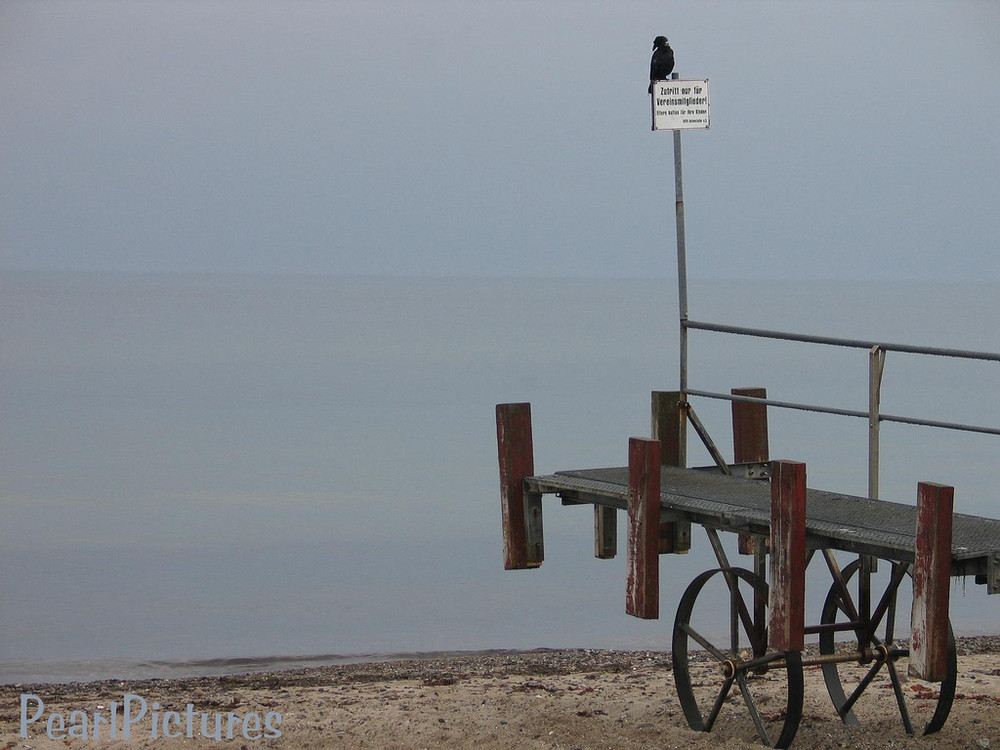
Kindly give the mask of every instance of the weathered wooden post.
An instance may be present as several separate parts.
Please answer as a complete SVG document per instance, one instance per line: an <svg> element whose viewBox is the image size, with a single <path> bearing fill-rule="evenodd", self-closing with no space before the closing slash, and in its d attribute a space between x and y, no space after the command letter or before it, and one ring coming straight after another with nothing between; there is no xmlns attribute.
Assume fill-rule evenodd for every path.
<svg viewBox="0 0 1000 750"><path fill-rule="evenodd" d="M731 401L732 413L734 455L735 463L765 462L769 460L767 404L742 401ZM751 398L766 399L767 393L765 388L758 387L732 388L731 395Z"/></svg>
<svg viewBox="0 0 1000 750"><path fill-rule="evenodd" d="M617 508L610 507L594 504L594 533L595 545L594 556L600 559L613 559L617 553Z"/></svg>
<svg viewBox="0 0 1000 750"><path fill-rule="evenodd" d="M770 613L769 648L782 651L801 651L804 647L804 614L806 557L805 540L806 496L806 464L789 461L775 461L772 465L771 492L771 524L770 533L771 547L769 601Z"/></svg>
<svg viewBox="0 0 1000 750"><path fill-rule="evenodd" d="M544 558L542 522L541 495L524 492L524 479L534 474L530 403L509 403L497 405L496 411L503 536L504 564L507 570L532 568L540 566Z"/></svg>
<svg viewBox="0 0 1000 750"><path fill-rule="evenodd" d="M682 392L664 392L654 391L651 395L651 431L653 439L660 443L660 457L662 465L680 467L686 467L686 437L687 413ZM663 522L659 534L659 553L685 553L690 550L691 539L690 522Z"/></svg>
<svg viewBox="0 0 1000 750"><path fill-rule="evenodd" d="M769 447L767 413L767 404L740 401L731 401L734 456L734 463L762 463L769 461ZM757 551L756 538L752 535L740 533L738 537L738 549L741 554L753 554ZM731 395L765 399L767 395L765 387L731 388Z"/></svg>
<svg viewBox="0 0 1000 750"><path fill-rule="evenodd" d="M947 673L947 648L948 640L954 487L922 482L918 484L916 539L911 620L911 635L909 675L929 681L942 681Z"/></svg>
<svg viewBox="0 0 1000 750"><path fill-rule="evenodd" d="M661 460L664 465L686 467L686 414L681 393L676 391L670 392L653 391L651 395L651 423L652 437L660 442L661 450Z"/></svg>
<svg viewBox="0 0 1000 750"><path fill-rule="evenodd" d="M766 404L733 400L731 404L734 456L734 463L762 463L769 461L769 440ZM766 559L767 543L765 538L743 533L738 535L738 553L754 556L754 572L762 578L766 576ZM767 604L764 597L755 588L754 595L754 622L763 626ZM767 399L766 389L761 387L731 388L731 395Z"/></svg>
<svg viewBox="0 0 1000 750"><path fill-rule="evenodd" d="M629 438L629 453L628 544L628 573L626 597L626 613L644 619L657 619L659 615L659 552L658 548L660 522L660 444L657 440L642 438Z"/></svg>

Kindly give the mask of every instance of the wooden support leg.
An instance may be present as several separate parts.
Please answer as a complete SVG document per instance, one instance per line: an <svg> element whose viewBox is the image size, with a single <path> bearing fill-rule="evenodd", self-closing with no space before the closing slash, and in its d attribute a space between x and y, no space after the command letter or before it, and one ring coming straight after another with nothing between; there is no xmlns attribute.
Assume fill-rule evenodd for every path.
<svg viewBox="0 0 1000 750"><path fill-rule="evenodd" d="M918 483L916 544L913 577L913 597L911 617L911 639L909 675L929 681L941 681L947 675L947 638L948 634L954 489L949 486L930 483Z"/></svg>
<svg viewBox="0 0 1000 750"><path fill-rule="evenodd" d="M595 557L602 559L613 559L617 553L617 509L603 506L594 505Z"/></svg>
<svg viewBox="0 0 1000 750"><path fill-rule="evenodd" d="M508 570L539 567L544 559L541 506L541 496L524 490L524 479L534 474L530 403L525 403L498 404L496 410L503 535L504 567Z"/></svg>
<svg viewBox="0 0 1000 750"><path fill-rule="evenodd" d="M628 574L626 598L626 613L644 619L657 619L659 615L659 567L658 548L660 528L660 443L656 440L641 438L631 438L629 442L629 473L630 481L628 505Z"/></svg>
<svg viewBox="0 0 1000 750"><path fill-rule="evenodd" d="M804 611L806 554L805 545L806 489L806 466L801 462L777 461L772 464L771 495L771 554L769 598L770 619L769 636L769 648L782 651L801 651L804 647Z"/></svg>
<svg viewBox="0 0 1000 750"><path fill-rule="evenodd" d="M739 463L764 462L769 461L769 449L767 411L766 404L736 401L731 401L734 455L734 462ZM738 551L742 554L754 554L757 550L757 538L752 535L740 533L738 537ZM735 388L730 391L732 395L760 398L767 398L766 388L751 387L749 388Z"/></svg>

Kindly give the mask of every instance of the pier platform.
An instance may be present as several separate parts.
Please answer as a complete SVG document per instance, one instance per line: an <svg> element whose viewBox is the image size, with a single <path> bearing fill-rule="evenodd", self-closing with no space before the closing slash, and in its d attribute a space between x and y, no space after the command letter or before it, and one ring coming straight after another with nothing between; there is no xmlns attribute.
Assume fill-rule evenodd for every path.
<svg viewBox="0 0 1000 750"><path fill-rule="evenodd" d="M808 549L837 549L903 562L913 562L916 544L917 510L915 505L871 499L808 487L806 491L806 545ZM771 489L768 482L755 478L722 475L716 467L693 469L662 466L660 484L661 519L686 521L721 530L768 537L771 521ZM629 467L560 470L554 474L528 477L524 484L529 493L556 494L566 502L585 503L627 511L629 491ZM1000 548L1000 520L954 513L952 534L952 575L986 575L991 551ZM766 464L733 466L734 471L766 478Z"/></svg>

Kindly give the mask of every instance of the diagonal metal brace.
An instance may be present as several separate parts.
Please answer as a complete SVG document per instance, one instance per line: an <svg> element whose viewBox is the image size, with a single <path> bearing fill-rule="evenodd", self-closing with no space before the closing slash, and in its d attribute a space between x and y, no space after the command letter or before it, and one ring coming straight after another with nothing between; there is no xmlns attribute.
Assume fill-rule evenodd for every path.
<svg viewBox="0 0 1000 750"><path fill-rule="evenodd" d="M693 407L689 402L685 402L684 407L687 413L688 418L693 426L718 467L722 472L727 475L731 474L731 470L709 434L707 430L696 414Z"/></svg>

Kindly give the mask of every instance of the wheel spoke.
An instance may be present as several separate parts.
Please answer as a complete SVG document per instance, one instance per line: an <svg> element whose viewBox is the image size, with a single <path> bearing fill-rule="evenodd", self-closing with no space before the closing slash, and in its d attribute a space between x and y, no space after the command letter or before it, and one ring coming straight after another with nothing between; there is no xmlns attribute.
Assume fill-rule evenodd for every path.
<svg viewBox="0 0 1000 750"><path fill-rule="evenodd" d="M735 577L727 576L727 580L730 590L730 646L731 652L734 656L739 653L739 604L741 600L739 592L739 582Z"/></svg>
<svg viewBox="0 0 1000 750"><path fill-rule="evenodd" d="M894 626L897 610L897 601L894 595L889 605L886 623L886 644L892 644L894 640Z"/></svg>
<svg viewBox="0 0 1000 750"><path fill-rule="evenodd" d="M730 655L723 652L699 633L688 623L679 623L678 627L697 642L717 659L720 661L725 661L729 659Z"/></svg>
<svg viewBox="0 0 1000 750"><path fill-rule="evenodd" d="M900 584L905 577L909 564L894 564L892 577L881 599L872 615L870 629L873 635L887 612L885 643L891 643L894 637L894 625L897 596Z"/></svg>
<svg viewBox="0 0 1000 750"><path fill-rule="evenodd" d="M904 728L908 735L913 735L914 731L904 696L903 689L893 662L891 660L886 663L893 689L900 713Z"/></svg>
<svg viewBox="0 0 1000 750"><path fill-rule="evenodd" d="M761 717L747 685L745 673L739 671L736 676L743 698L754 724L763 743L770 747L772 744L768 737Z"/></svg>
<svg viewBox="0 0 1000 750"><path fill-rule="evenodd" d="M752 616L739 589L739 578L729 571L724 571L724 575L731 594L730 618L731 622L730 628L733 653L739 653L738 629L735 623L737 615L742 623L744 632L748 637L752 650L757 653L760 639L756 631Z"/></svg>
<svg viewBox="0 0 1000 750"><path fill-rule="evenodd" d="M876 661L868 671L865 676L844 703L842 709L842 714L850 711L858 699L868 687L881 668L884 662L880 661Z"/></svg>
<svg viewBox="0 0 1000 750"><path fill-rule="evenodd" d="M829 569L834 580L834 586L838 591L840 595L840 601L838 605L851 621L858 621L858 611L841 570L831 550L824 548L823 553Z"/></svg>
<svg viewBox="0 0 1000 750"><path fill-rule="evenodd" d="M781 652L772 652L772 653L742 662L740 667L746 671L751 672L766 665L784 658L785 654Z"/></svg>
<svg viewBox="0 0 1000 750"><path fill-rule="evenodd" d="M733 683L733 678L729 678L724 682L714 703L710 713L705 722L705 730L710 732L726 699Z"/></svg>

